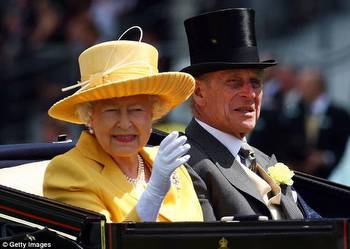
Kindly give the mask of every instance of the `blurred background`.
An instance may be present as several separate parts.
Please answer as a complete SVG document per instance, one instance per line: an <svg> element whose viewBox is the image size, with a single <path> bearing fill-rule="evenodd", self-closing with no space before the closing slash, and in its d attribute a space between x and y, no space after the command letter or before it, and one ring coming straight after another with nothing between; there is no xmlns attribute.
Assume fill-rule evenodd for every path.
<svg viewBox="0 0 350 249"><path fill-rule="evenodd" d="M345 177L344 171L350 171L350 153L347 144L350 126L348 113L350 109L350 1L344 0L197 0L1 0L0 4L0 80L1 84L0 99L2 113L0 127L0 144L38 142L51 142L56 140L59 134L66 134L75 141L82 127L68 125L47 117L47 110L54 102L72 93L62 93L61 88L74 84L79 80L78 56L85 49L99 42L116 39L131 25L140 25L144 31L143 41L153 44L160 52L159 65L160 71L180 70L189 64L187 41L183 25L185 19L203 12L232 7L250 7L256 9L256 32L261 59L273 58L278 60L279 66L267 70L262 114L255 130L249 137L250 143L258 147L269 154L275 153L277 157L297 169L326 178L336 174L350 180L350 173ZM182 130L191 119L189 103L185 103L173 111L155 126L168 131L175 129Z"/></svg>

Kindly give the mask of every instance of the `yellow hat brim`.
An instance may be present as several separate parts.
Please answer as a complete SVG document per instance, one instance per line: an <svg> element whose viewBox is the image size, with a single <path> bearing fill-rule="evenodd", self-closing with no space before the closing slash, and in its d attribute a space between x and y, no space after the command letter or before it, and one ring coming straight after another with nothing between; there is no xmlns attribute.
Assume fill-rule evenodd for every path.
<svg viewBox="0 0 350 249"><path fill-rule="evenodd" d="M83 124L76 112L76 106L82 103L105 99L123 97L137 95L153 95L160 96L162 100L166 102L166 107L162 116L169 112L173 108L188 99L194 90L195 82L194 78L190 75L186 73L176 72L169 72L165 73L160 73L144 77L122 81L113 82L99 86L96 86L73 94L57 102L49 109L48 113L51 117L68 122L79 124Z"/></svg>

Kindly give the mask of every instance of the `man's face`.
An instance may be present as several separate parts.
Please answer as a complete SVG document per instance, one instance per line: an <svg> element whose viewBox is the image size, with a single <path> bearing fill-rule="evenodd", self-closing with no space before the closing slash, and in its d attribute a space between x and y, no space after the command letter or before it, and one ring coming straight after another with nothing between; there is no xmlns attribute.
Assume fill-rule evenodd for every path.
<svg viewBox="0 0 350 249"><path fill-rule="evenodd" d="M255 69L233 69L231 70L226 70L211 72L199 77L196 83L196 89L193 98L194 103L196 107L196 111L197 118L213 127L238 138L242 138L253 129L260 114L262 95L262 89L263 85L262 80L264 71Z"/></svg>

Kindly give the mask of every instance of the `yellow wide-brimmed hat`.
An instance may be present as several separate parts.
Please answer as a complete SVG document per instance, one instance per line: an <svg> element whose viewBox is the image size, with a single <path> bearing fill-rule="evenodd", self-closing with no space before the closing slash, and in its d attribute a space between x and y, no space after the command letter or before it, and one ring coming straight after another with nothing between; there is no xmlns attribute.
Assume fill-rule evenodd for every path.
<svg viewBox="0 0 350 249"><path fill-rule="evenodd" d="M193 77L187 73L175 72L170 72L158 73L158 52L156 48L146 43L136 41L120 40L97 44L87 49L79 55L79 62L81 77L81 82L65 89L66 90L80 86L80 89L73 94L57 102L50 108L48 112L51 117L73 123L82 124L83 122L76 113L77 105L84 103L98 100L114 98L137 95L154 95L159 96L164 103L163 113L160 116L164 115L176 106L188 99L194 89L195 81Z"/></svg>

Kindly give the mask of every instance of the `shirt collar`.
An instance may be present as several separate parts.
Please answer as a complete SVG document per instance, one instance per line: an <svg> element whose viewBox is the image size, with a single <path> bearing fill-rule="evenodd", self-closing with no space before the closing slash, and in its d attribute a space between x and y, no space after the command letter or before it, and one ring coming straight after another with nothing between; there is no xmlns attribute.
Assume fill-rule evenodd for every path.
<svg viewBox="0 0 350 249"><path fill-rule="evenodd" d="M221 131L199 120L195 118L196 122L203 128L212 135L226 147L231 153L234 157L237 157L237 155L241 147L242 142L246 140L244 136L243 140L236 138L236 137Z"/></svg>

